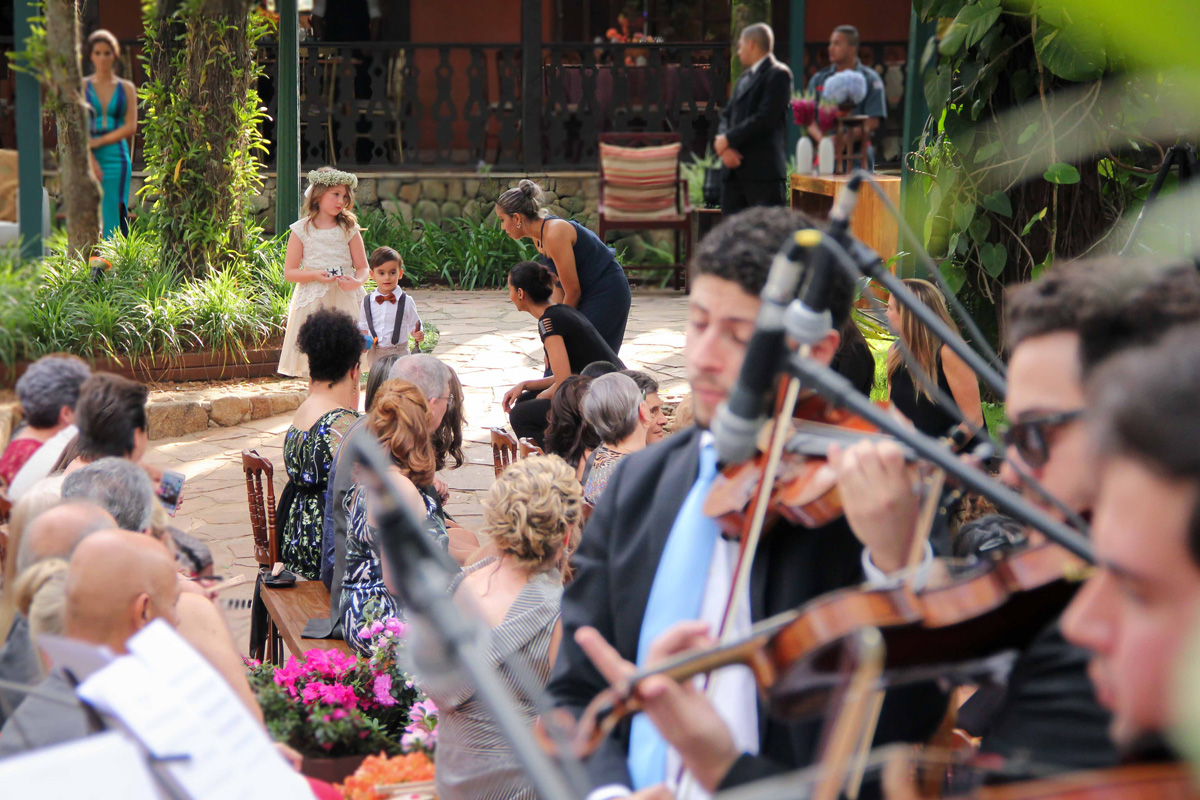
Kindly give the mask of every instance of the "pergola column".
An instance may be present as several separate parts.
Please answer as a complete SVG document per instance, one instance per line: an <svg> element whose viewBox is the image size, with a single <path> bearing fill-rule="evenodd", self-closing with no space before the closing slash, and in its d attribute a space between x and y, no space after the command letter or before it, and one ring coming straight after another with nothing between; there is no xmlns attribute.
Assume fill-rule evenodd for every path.
<svg viewBox="0 0 1200 800"><path fill-rule="evenodd" d="M300 201L300 144L298 72L299 68L298 33L299 26L297 0L278 0L277 8L280 16L278 29L279 35L276 137L276 234L283 232L298 218Z"/></svg>
<svg viewBox="0 0 1200 800"><path fill-rule="evenodd" d="M42 169L43 149L40 86L36 77L25 72L16 72L16 100L15 105L19 190L18 194L19 228L21 239L21 257L28 259L39 258L43 252L43 178ZM23 50L31 33L30 19L38 12L27 0L16 0L14 7L14 45L16 50Z"/></svg>

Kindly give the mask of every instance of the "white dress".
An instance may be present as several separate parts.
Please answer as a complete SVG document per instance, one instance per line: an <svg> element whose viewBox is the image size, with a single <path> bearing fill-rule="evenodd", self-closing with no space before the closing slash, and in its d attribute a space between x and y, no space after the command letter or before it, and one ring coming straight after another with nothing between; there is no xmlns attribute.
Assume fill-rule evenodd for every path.
<svg viewBox="0 0 1200 800"><path fill-rule="evenodd" d="M307 357L298 349L297 340L300 328L309 315L321 308L335 308L345 312L357 323L365 294L361 288L348 292L338 287L336 283L327 284L317 281L296 284L290 304L278 372L293 377L309 377ZM288 227L299 238L303 248L301 269L322 272L339 267L346 276L355 274L348 245L358 230L348 231L339 225L329 229L318 229L304 218Z"/></svg>

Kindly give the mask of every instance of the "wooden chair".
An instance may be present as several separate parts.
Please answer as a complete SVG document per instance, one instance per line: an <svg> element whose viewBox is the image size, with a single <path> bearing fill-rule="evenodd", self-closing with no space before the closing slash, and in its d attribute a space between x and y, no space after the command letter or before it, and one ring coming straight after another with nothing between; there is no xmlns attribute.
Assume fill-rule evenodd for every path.
<svg viewBox="0 0 1200 800"><path fill-rule="evenodd" d="M491 428L491 444L493 455L494 472L497 477L502 473L505 468L520 457L519 450L519 444L516 438L503 428Z"/></svg>
<svg viewBox="0 0 1200 800"><path fill-rule="evenodd" d="M294 586L286 588L271 588L260 583L255 587L267 610L268 622L264 660L277 664L282 661L285 648L295 656L309 649L337 649L350 654L349 646L341 639L308 639L301 635L309 618L328 616L330 602L329 592L322 582L298 579ZM276 535L275 498L273 486L274 468L271 461L254 450L242 451L242 463L245 474L255 557L260 567L260 574L269 573L280 560L279 545Z"/></svg>
<svg viewBox="0 0 1200 800"><path fill-rule="evenodd" d="M519 454L520 458L526 458L533 455L544 455L544 451L528 437L519 439Z"/></svg>
<svg viewBox="0 0 1200 800"><path fill-rule="evenodd" d="M254 556L260 567L269 570L280 560L278 545L275 535L276 526L275 515L275 497L273 487L274 467L270 460L262 456L255 450L244 450L242 454L242 464L246 479L247 494L254 547Z"/></svg>
<svg viewBox="0 0 1200 800"><path fill-rule="evenodd" d="M687 182L681 177L679 156L682 150L681 134L676 133L605 133L600 135L600 162L598 236L604 241L607 232L614 230L675 230L675 263L668 267L674 271L673 284L676 289L686 289L686 267L691 248L691 211L688 200ZM626 271L649 271L663 268L646 266L625 266Z"/></svg>

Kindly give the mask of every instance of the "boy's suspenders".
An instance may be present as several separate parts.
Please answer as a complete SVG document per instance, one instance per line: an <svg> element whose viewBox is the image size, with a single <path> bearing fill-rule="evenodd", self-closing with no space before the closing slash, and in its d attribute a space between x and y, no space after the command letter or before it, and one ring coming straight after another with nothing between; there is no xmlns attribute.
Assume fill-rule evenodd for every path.
<svg viewBox="0 0 1200 800"><path fill-rule="evenodd" d="M405 293L401 291L396 303L397 309L391 340L391 346L398 346L404 317L409 299ZM374 326L371 302L374 292L364 297L364 312L370 334L378 342L379 338Z"/></svg>

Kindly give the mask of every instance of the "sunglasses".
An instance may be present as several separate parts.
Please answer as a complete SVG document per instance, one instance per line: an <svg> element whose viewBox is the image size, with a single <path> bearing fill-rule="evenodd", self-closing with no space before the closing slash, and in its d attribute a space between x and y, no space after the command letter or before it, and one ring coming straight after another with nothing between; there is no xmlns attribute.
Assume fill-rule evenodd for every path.
<svg viewBox="0 0 1200 800"><path fill-rule="evenodd" d="M1029 417L1009 424L1000 437L1005 447L1013 447L1030 468L1041 468L1049 459L1050 437L1054 430L1077 419L1084 413L1084 409L1053 412L1042 415Z"/></svg>

